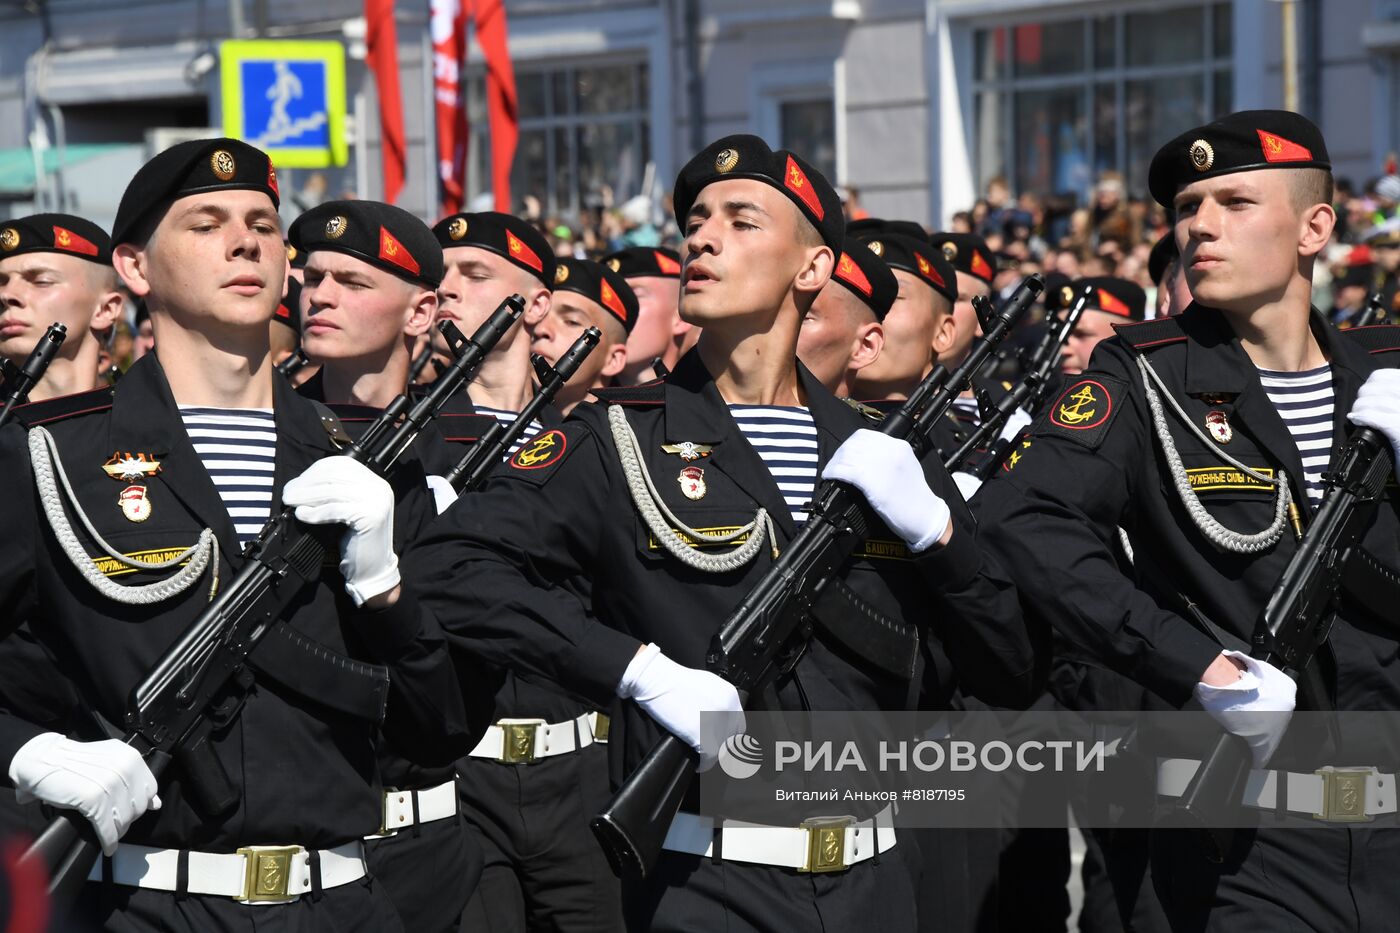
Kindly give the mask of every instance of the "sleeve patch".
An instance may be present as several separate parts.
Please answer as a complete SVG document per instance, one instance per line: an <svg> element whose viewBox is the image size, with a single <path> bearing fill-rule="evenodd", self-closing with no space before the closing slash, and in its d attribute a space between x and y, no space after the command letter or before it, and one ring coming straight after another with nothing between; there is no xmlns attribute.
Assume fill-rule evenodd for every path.
<svg viewBox="0 0 1400 933"><path fill-rule="evenodd" d="M554 429L539 435L522 445L515 455L509 460L511 469L521 471L542 471L555 466L563 460L568 447L568 439L562 430Z"/></svg>
<svg viewBox="0 0 1400 933"><path fill-rule="evenodd" d="M1082 378L1070 384L1046 410L1033 433L1046 436L1063 436L1093 450L1101 444L1126 397L1127 386L1122 381L1096 374L1093 378Z"/></svg>

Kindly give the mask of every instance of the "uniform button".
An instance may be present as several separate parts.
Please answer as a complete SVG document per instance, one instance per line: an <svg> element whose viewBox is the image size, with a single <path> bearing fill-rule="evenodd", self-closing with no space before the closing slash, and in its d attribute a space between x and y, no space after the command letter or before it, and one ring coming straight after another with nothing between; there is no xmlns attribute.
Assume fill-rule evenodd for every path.
<svg viewBox="0 0 1400 933"><path fill-rule="evenodd" d="M406 818L402 814L399 818L399 822L404 822Z"/></svg>

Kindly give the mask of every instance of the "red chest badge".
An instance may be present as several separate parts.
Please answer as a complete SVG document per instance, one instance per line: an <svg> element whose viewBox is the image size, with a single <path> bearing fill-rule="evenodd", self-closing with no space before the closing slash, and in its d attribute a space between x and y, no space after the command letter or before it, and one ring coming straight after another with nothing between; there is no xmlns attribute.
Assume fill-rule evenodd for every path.
<svg viewBox="0 0 1400 933"><path fill-rule="evenodd" d="M687 466L680 471L678 481L683 495L690 500L700 500L707 494L707 488L704 478L704 469L694 466Z"/></svg>
<svg viewBox="0 0 1400 933"><path fill-rule="evenodd" d="M142 485L131 485L124 488L119 496L119 504L122 511L127 520L136 523L144 522L151 516L151 506L148 496L146 487Z"/></svg>

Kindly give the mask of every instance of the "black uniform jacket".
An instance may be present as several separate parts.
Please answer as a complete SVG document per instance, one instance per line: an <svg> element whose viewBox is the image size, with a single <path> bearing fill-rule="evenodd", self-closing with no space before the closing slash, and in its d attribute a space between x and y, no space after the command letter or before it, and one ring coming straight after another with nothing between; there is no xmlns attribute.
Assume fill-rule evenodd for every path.
<svg viewBox="0 0 1400 933"><path fill-rule="evenodd" d="M405 561L422 606L439 620L449 638L515 669L542 674L604 709L640 644L654 642L678 664L703 668L707 646L720 624L773 563L767 547L745 568L714 574L689 568L656 543L629 495L603 404L585 404L558 429L533 440L480 494L463 498L439 518ZM1003 696L1027 692L1033 653L1009 584L983 562L975 527L947 474L935 466L928 470L929 483L952 507L957 529L949 545L911 558L892 533L881 528L845 576L853 589L910 626L941 639L961 679ZM695 529L733 528L748 523L762 506L776 522L780 549L796 533L788 509L763 461L744 439L697 353L690 353L664 383L600 393L622 404L661 498L680 520ZM765 703L773 708L827 710L906 708L910 686L819 637ZM799 365L799 375L818 431L822 464L866 419L826 391ZM655 724L628 703L610 747L629 771L659 735ZM683 496L678 476L683 467L700 469L706 493L694 501ZM592 580L592 612L559 584L580 576ZM708 456L688 462L662 448L686 441L712 446Z"/></svg>
<svg viewBox="0 0 1400 933"><path fill-rule="evenodd" d="M326 666L306 661L303 678L267 676L258 667L261 644L250 657L256 674L239 715L221 717L212 745L239 796L232 810L215 815L198 812L178 763L161 787L162 808L133 825L125 842L223 852L248 844L335 845L376 831L381 818L373 716L337 711L315 699L317 678L329 675ZM25 426L44 426L54 438L77 500L102 538L123 554L161 560L193 544L206 526L217 534L220 585L231 582L241 562L233 525L187 434L156 356L141 359L116 387L30 405L20 411ZM208 575L180 595L146 607L109 601L79 574L48 525L31 471L24 426L14 423L0 432L0 472L11 484L0 511L8 542L0 551L0 625L29 624L54 677L67 676L84 700L110 721L121 724L129 691L211 599ZM410 596L380 612L352 610L331 553L321 582L304 594L284 617L292 632L316 648L387 667L390 685L384 728L420 744L424 755L442 754L441 744L463 740L461 704L446 645L431 618L421 614ZM314 407L280 378L274 380L274 409L278 435L273 510L279 509L282 486L317 460L337 452ZM150 511L143 521L127 520L117 497L131 483L115 481L102 469L115 452L142 454L160 462L160 473L142 480ZM124 586L164 579L170 572L132 571L106 560L68 507L82 549ZM0 713L0 760L8 761L20 745L42 730L13 709Z"/></svg>
<svg viewBox="0 0 1400 933"><path fill-rule="evenodd" d="M1185 704L1203 672L1223 647L1246 649L1268 598L1299 543L1291 527L1273 547L1252 556L1227 552L1210 541L1189 517L1170 476L1145 395L1137 357L1145 356L1190 419L1210 440L1196 438L1162 399L1167 423L1192 487L1209 514L1236 533L1257 533L1271 524L1275 490L1228 465L1215 453L1222 450L1258 472L1287 475L1305 527L1312 515L1296 444L1262 388L1257 371L1221 313L1197 304L1179 316L1118 327L1118 336L1099 343L1088 370L1072 378L1038 418L1014 461L974 499L984 539L1015 572L1017 587L1075 646L1145 686L1173 707ZM1352 603L1332 632L1330 653L1319 660L1320 683L1340 709L1400 709L1400 653L1392 608L1389 622ZM1346 417L1362 384L1374 369L1400 364L1400 327L1373 327L1339 333L1313 311L1312 328L1330 361L1335 394L1334 459L1350 429ZM1393 499L1380 510L1362 543L1386 565L1400 566L1400 528ZM1128 531L1137 582L1121 570L1114 553L1119 526Z"/></svg>
<svg viewBox="0 0 1400 933"><path fill-rule="evenodd" d="M420 435L415 448L426 472L431 475L445 476L496 421L495 416L478 412L468 393L464 390L456 393L449 399L438 416ZM546 405L541 411L537 420L545 428L556 427L563 418L556 408Z"/></svg>

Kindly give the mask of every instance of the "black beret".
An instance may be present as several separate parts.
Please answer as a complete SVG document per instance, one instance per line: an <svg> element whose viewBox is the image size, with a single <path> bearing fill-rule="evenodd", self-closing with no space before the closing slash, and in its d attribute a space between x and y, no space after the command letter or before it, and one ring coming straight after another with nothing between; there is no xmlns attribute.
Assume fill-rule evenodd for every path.
<svg viewBox="0 0 1400 933"><path fill-rule="evenodd" d="M289 240L283 240L287 250L287 255L288 261L291 267L297 269L304 269L306 265L307 255L305 252L299 250L291 244Z"/></svg>
<svg viewBox="0 0 1400 933"><path fill-rule="evenodd" d="M268 155L255 147L230 137L181 142L163 151L143 165L129 183L121 199L112 233L112 243L117 244L127 241L152 211L167 201L195 194L220 190L252 190L266 192L275 207L281 203L275 169Z"/></svg>
<svg viewBox="0 0 1400 933"><path fill-rule="evenodd" d="M1093 292L1086 306L1086 310L1096 310L1135 321L1145 320L1146 294L1142 288L1129 280L1111 276L1082 277L1072 283L1073 293L1078 294L1086 287L1093 287Z"/></svg>
<svg viewBox="0 0 1400 933"><path fill-rule="evenodd" d="M817 229L825 244L834 251L840 250L844 236L844 217L839 197L829 182L806 161L786 150L771 150L760 137L749 135L732 135L711 143L683 167L676 181L673 197L675 215L682 228L699 192L710 183L731 178L755 179L769 184L788 196L801 212Z"/></svg>
<svg viewBox="0 0 1400 933"><path fill-rule="evenodd" d="M300 310L299 306L302 286L296 279L289 276L287 282L287 293L274 312L273 321L286 325L299 335L301 324Z"/></svg>
<svg viewBox="0 0 1400 933"><path fill-rule="evenodd" d="M679 279L681 272L681 266L679 254L672 250L660 247L632 247L608 254L600 261L606 266L626 279L637 277L662 277Z"/></svg>
<svg viewBox="0 0 1400 933"><path fill-rule="evenodd" d="M890 268L905 271L927 283L932 289L955 304L958 297L956 275L952 265L924 241L892 233L857 238L873 253L882 259Z"/></svg>
<svg viewBox="0 0 1400 933"><path fill-rule="evenodd" d="M1360 287L1370 289L1375 280L1374 266L1367 264L1347 266L1344 273L1334 281L1335 288Z"/></svg>
<svg viewBox="0 0 1400 933"><path fill-rule="evenodd" d="M6 221L0 227L0 259L28 253L47 252L72 255L104 266L111 265L111 242L105 231L95 223L77 216L55 213L32 215Z"/></svg>
<svg viewBox="0 0 1400 933"><path fill-rule="evenodd" d="M1074 290L1070 287L1072 279L1062 273L1056 272L1049 272L1044 275L1045 285L1042 298L1047 315L1052 316L1065 309L1073 302Z"/></svg>
<svg viewBox="0 0 1400 933"><path fill-rule="evenodd" d="M475 247L496 253L538 278L548 287L552 287L556 271L556 259L548 241L536 228L526 221L509 214L497 212L459 213L445 218L434 225L433 232L442 248Z"/></svg>
<svg viewBox="0 0 1400 933"><path fill-rule="evenodd" d="M941 252L957 271L969 274L989 284L994 280L995 272L991 253L982 237L972 234L936 232L929 237L930 244Z"/></svg>
<svg viewBox="0 0 1400 933"><path fill-rule="evenodd" d="M339 252L361 260L415 284L434 289L441 283L444 271L442 251L430 229L414 215L403 209L381 202L365 200L328 201L299 216L289 229L289 238L294 248L308 256L317 251Z"/></svg>
<svg viewBox="0 0 1400 933"><path fill-rule="evenodd" d="M639 309L638 301L632 289L621 275L596 261L561 257L558 261L554 277L553 292L570 291L592 300L617 317L629 335L634 327Z"/></svg>
<svg viewBox="0 0 1400 933"><path fill-rule="evenodd" d="M870 308L877 320L883 321L898 295L898 282L884 259L866 247L865 243L848 236L833 273L832 280L851 291Z"/></svg>
<svg viewBox="0 0 1400 933"><path fill-rule="evenodd" d="M921 225L913 221L895 220L887 220L879 218L864 218L850 221L846 227L847 235L863 238L875 233L884 234L895 233L921 240L927 240L928 233Z"/></svg>
<svg viewBox="0 0 1400 933"><path fill-rule="evenodd" d="M1169 265L1180 257L1174 233L1169 231L1155 243L1149 255L1148 266L1149 275L1153 283L1160 283Z"/></svg>
<svg viewBox="0 0 1400 933"><path fill-rule="evenodd" d="M1185 132L1164 145L1153 157L1149 170L1149 191L1158 203L1170 207L1179 188L1198 179L1253 170L1311 168L1331 170L1330 161L1321 131L1307 118L1293 112L1277 110L1255 110L1238 112Z"/></svg>

